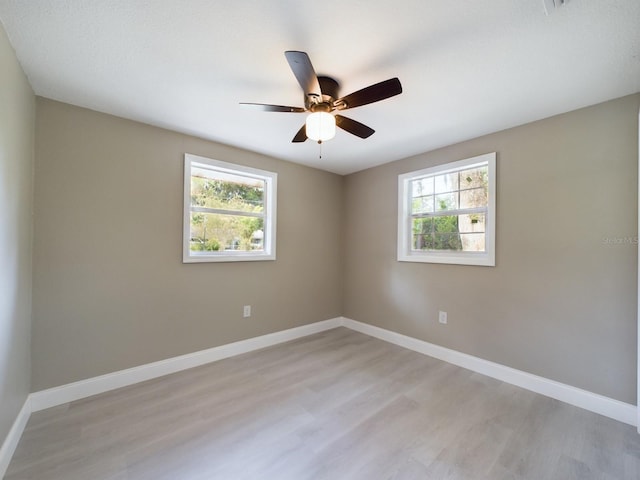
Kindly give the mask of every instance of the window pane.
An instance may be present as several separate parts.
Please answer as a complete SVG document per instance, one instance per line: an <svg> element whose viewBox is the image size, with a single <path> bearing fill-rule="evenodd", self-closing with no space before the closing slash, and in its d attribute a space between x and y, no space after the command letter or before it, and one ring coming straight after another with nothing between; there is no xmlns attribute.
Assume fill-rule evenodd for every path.
<svg viewBox="0 0 640 480"><path fill-rule="evenodd" d="M427 218L413 219L413 239L412 246L414 250L460 250L462 246L458 232L458 216L436 216Z"/></svg>
<svg viewBox="0 0 640 480"><path fill-rule="evenodd" d="M462 246L461 235L455 234L446 234L437 233L433 234L419 234L413 236L413 240L412 249L420 251L458 251L462 250Z"/></svg>
<svg viewBox="0 0 640 480"><path fill-rule="evenodd" d="M460 178L460 189L479 188L477 187L488 188L488 166L484 166L468 170L464 170L459 172Z"/></svg>
<svg viewBox="0 0 640 480"><path fill-rule="evenodd" d="M209 252L233 250L238 251L264 251L264 245L263 218L249 217L238 215L227 215L191 212L190 247L191 252Z"/></svg>
<svg viewBox="0 0 640 480"><path fill-rule="evenodd" d="M460 239L460 235L456 233L436 233L434 236L434 243L433 250L446 250L457 251L462 250L462 244Z"/></svg>
<svg viewBox="0 0 640 480"><path fill-rule="evenodd" d="M223 179L218 179L195 175L191 176L191 205L244 212L264 212L264 198L265 182L261 180L256 180L233 175L225 174Z"/></svg>
<svg viewBox="0 0 640 480"><path fill-rule="evenodd" d="M460 237L462 245L462 250L466 251L475 252L485 252L485 233L461 233Z"/></svg>
<svg viewBox="0 0 640 480"><path fill-rule="evenodd" d="M459 231L465 233L484 233L486 225L485 222L485 214L470 214L466 215L460 215L458 218L458 223Z"/></svg>
<svg viewBox="0 0 640 480"><path fill-rule="evenodd" d="M434 193L434 184L433 177L428 177L417 180L411 181L411 189L413 197L417 197L425 195L429 195Z"/></svg>
<svg viewBox="0 0 640 480"><path fill-rule="evenodd" d="M413 236L412 250L430 250L430 244L431 246L433 236L430 234L417 234Z"/></svg>
<svg viewBox="0 0 640 480"><path fill-rule="evenodd" d="M458 216L438 216L433 218L434 224L434 228L435 232L446 233L456 233L459 231L458 222Z"/></svg>
<svg viewBox="0 0 640 480"><path fill-rule="evenodd" d="M458 172L454 172L441 175L434 176L435 189L435 193L444 193L453 191L458 190Z"/></svg>
<svg viewBox="0 0 640 480"><path fill-rule="evenodd" d="M421 218L413 219L412 224L412 230L413 234L418 234L433 233L434 227L435 222L433 217L429 218Z"/></svg>
<svg viewBox="0 0 640 480"><path fill-rule="evenodd" d="M435 207L436 211L440 211L453 210L458 209L458 191L453 193L449 193L437 195L435 197Z"/></svg>
<svg viewBox="0 0 640 480"><path fill-rule="evenodd" d="M432 213L434 210L434 196L425 196L423 197L417 197L412 199L412 214L427 213Z"/></svg>
<svg viewBox="0 0 640 480"><path fill-rule="evenodd" d="M487 206L488 202L488 188L475 188L468 190L464 190L460 192L460 208L470 208L483 207Z"/></svg>

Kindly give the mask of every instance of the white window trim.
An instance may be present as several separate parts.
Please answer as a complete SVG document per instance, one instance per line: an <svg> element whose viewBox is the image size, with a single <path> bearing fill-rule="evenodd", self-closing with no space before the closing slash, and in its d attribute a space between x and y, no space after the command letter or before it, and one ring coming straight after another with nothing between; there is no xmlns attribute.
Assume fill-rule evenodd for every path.
<svg viewBox="0 0 640 480"><path fill-rule="evenodd" d="M184 160L184 189L183 212L183 263L222 262L253 261L267 261L276 259L276 222L277 200L277 173L262 170L212 159L191 154L185 153ZM191 173L192 166L203 168L212 167L216 170L265 180L264 250L259 252L239 251L230 251L198 253L191 252L190 245L191 227L190 223L191 203Z"/></svg>
<svg viewBox="0 0 640 480"><path fill-rule="evenodd" d="M496 172L496 153L492 152L474 157L399 175L398 180L398 232L397 261L450 264L489 266L495 266ZM427 175L440 174L486 162L488 164L489 196L489 203L487 207L485 238L486 252L433 252L411 251L411 216L410 181L416 177Z"/></svg>

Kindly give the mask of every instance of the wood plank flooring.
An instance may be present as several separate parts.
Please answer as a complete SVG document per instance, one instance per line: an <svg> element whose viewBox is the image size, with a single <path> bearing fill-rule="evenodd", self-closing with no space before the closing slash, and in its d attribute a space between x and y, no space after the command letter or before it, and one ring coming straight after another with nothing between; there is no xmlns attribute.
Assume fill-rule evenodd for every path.
<svg viewBox="0 0 640 480"><path fill-rule="evenodd" d="M4 480L194 480L198 479L349 480L451 480L640 479L640 436L632 427L349 330L340 328L32 414Z"/></svg>

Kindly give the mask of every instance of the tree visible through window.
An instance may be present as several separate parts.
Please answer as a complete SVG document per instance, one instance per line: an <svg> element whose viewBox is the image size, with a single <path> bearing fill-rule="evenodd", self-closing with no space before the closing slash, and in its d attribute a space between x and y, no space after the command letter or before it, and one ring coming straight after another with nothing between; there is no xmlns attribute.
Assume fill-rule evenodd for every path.
<svg viewBox="0 0 640 480"><path fill-rule="evenodd" d="M471 169L437 175L428 176L411 182L412 210L413 249L420 250L485 251L485 219L488 202L488 165L482 165Z"/></svg>
<svg viewBox="0 0 640 480"><path fill-rule="evenodd" d="M400 199L399 212L399 239L398 252L399 260L445 263L466 263L484 265L493 264L493 256L494 188L493 181L495 166L495 153L399 176Z"/></svg>
<svg viewBox="0 0 640 480"><path fill-rule="evenodd" d="M189 155L185 155L185 204L185 212L188 216L185 228L185 234L188 238L185 261L214 261L270 259L274 250L275 190L275 174Z"/></svg>
<svg viewBox="0 0 640 480"><path fill-rule="evenodd" d="M191 182L191 232L190 247L191 251L204 251L239 250L246 251L263 249L263 241L264 181L258 180L248 183L243 179L238 180L230 179L212 179L197 173L192 173ZM234 214L220 213L225 210Z"/></svg>

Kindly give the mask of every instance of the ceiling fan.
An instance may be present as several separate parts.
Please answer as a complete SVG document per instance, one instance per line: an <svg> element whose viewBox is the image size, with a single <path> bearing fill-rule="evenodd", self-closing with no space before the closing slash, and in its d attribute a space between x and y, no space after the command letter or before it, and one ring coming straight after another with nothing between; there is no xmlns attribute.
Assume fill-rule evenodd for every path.
<svg viewBox="0 0 640 480"><path fill-rule="evenodd" d="M402 93L402 87L398 78L389 79L367 87L342 97L338 97L339 83L334 79L327 76L317 76L308 55L304 52L298 51L286 51L285 56L293 73L304 92L304 107L298 107L253 103L240 103L243 106L269 112L293 112L298 113L309 112L306 122L292 139L293 143L305 142L308 138L320 142L333 138L336 126L360 138L369 138L375 131L366 125L339 114L332 113L373 103Z"/></svg>

